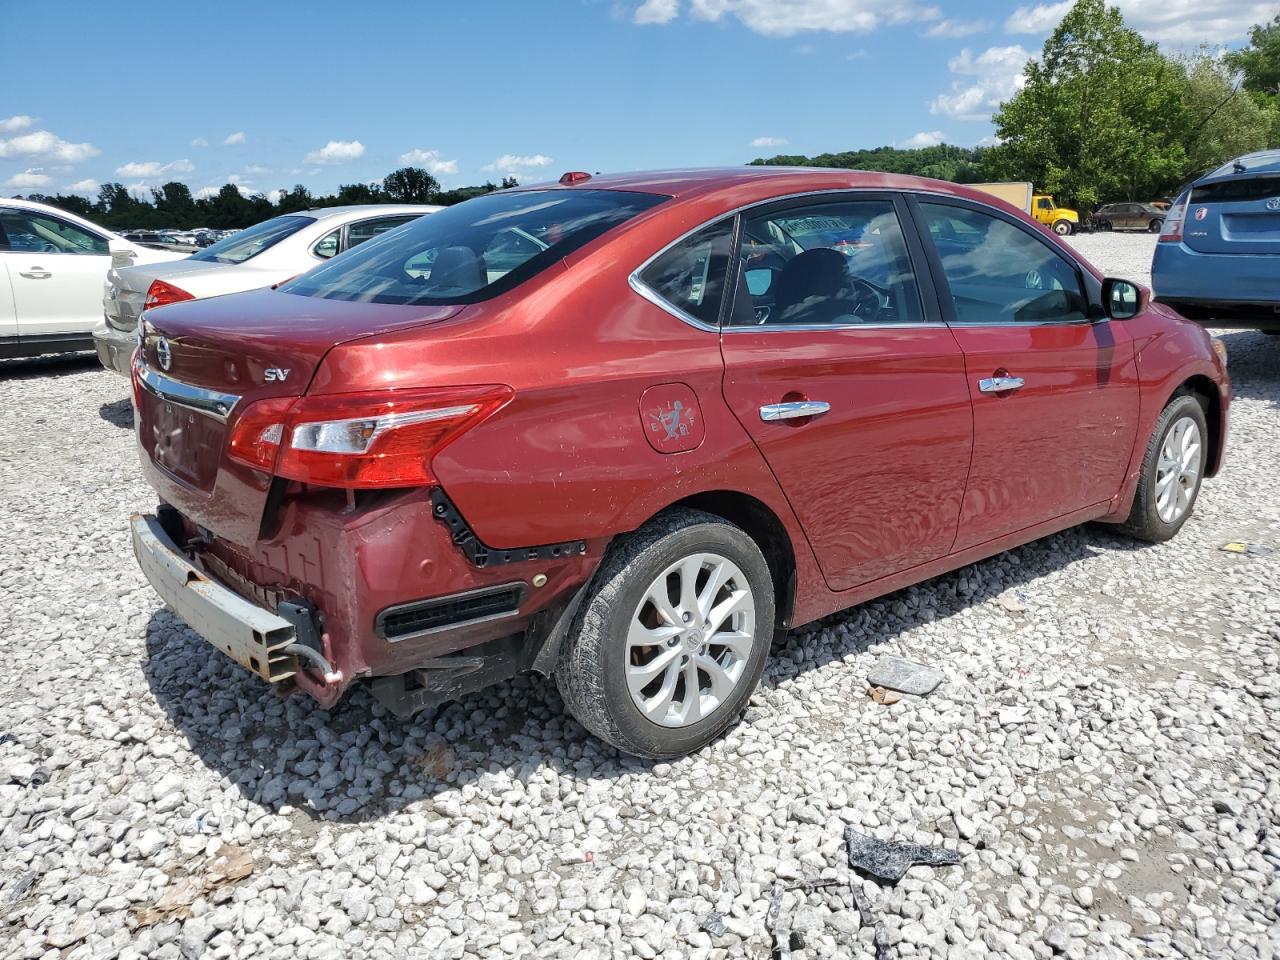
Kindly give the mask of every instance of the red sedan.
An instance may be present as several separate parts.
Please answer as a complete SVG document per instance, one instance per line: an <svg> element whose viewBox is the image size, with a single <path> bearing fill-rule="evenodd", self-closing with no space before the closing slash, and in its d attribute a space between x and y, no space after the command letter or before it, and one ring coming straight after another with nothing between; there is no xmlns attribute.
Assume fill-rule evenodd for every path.
<svg viewBox="0 0 1280 960"><path fill-rule="evenodd" d="M566 703L586 728L623 750L648 757L673 757L707 744L742 712L776 636L793 627L1084 521L1104 520L1151 542L1174 536L1222 459L1230 391L1219 344L1132 283L1104 278L1055 236L1005 203L950 183L847 171L750 167L601 177L567 173L560 184L490 193L393 231L275 289L168 306L147 313L133 372L143 472L162 500L156 514L133 518L134 551L162 599L211 643L269 682L294 684L328 706L363 677L380 700L403 716L529 669L555 676Z"/></svg>

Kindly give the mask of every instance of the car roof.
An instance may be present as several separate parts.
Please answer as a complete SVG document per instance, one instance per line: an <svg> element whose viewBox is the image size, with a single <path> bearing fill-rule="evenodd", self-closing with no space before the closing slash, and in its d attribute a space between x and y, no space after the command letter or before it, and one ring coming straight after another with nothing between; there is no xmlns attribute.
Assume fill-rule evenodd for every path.
<svg viewBox="0 0 1280 960"><path fill-rule="evenodd" d="M742 166L736 167L693 169L677 169L592 175L590 179L571 185L562 185L557 181L519 186L512 191L602 189L653 193L683 199L739 188L766 196L772 193L787 194L844 189L910 190L952 194L990 202L992 195L949 182L913 176L824 167Z"/></svg>
<svg viewBox="0 0 1280 960"><path fill-rule="evenodd" d="M1228 179L1245 174L1275 173L1280 171L1280 149L1271 149L1247 154L1231 160L1197 180L1196 185L1221 179ZM1237 167L1244 167L1243 171Z"/></svg>
<svg viewBox="0 0 1280 960"><path fill-rule="evenodd" d="M308 209L300 213L318 220L341 217L365 215L370 216L401 213L412 214L424 214L438 211L444 208L438 205L422 204L368 204L366 205L349 205Z"/></svg>

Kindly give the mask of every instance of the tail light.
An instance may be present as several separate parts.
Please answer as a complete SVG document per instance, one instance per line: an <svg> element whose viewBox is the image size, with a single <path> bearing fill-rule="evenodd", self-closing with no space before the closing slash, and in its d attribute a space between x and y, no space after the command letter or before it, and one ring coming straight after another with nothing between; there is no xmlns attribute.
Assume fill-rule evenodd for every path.
<svg viewBox="0 0 1280 960"><path fill-rule="evenodd" d="M240 462L282 477L310 484L351 488L389 488L430 485L435 482L429 464L437 453L464 432L481 423L508 402L513 391L502 385L407 391L391 391L263 400L248 407L237 421L230 440L228 455Z"/></svg>
<svg viewBox="0 0 1280 960"><path fill-rule="evenodd" d="M1181 242L1183 238L1183 226L1190 200L1190 191L1172 205L1167 214L1158 241L1162 243L1170 242L1175 243Z"/></svg>
<svg viewBox="0 0 1280 960"><path fill-rule="evenodd" d="M156 279L151 283L145 298L144 309L151 309L173 303L195 299L192 294L172 284Z"/></svg>

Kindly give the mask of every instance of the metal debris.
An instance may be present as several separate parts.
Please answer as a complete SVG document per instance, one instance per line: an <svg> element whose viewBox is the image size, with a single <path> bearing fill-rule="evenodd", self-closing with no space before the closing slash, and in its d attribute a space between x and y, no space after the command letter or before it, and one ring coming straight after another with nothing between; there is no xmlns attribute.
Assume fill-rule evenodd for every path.
<svg viewBox="0 0 1280 960"><path fill-rule="evenodd" d="M932 692L944 679L942 672L934 668L890 655L880 656L868 674L868 683L873 687L882 687L916 696L923 696Z"/></svg>
<svg viewBox="0 0 1280 960"><path fill-rule="evenodd" d="M954 851L912 843L885 841L858 833L851 826L845 829L845 840L850 866L874 877L894 883L899 882L912 865L944 866L960 864L959 855Z"/></svg>

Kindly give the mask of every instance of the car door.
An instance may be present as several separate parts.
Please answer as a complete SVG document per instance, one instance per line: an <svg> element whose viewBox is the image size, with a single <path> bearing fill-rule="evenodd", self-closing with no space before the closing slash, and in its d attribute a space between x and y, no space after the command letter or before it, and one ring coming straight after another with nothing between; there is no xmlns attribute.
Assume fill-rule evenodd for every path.
<svg viewBox="0 0 1280 960"><path fill-rule="evenodd" d="M1100 284L1057 246L1012 217L988 207L965 201L922 196L911 198L913 212L926 238L943 312L963 350L973 405L973 456L961 514L956 550L983 543L1109 500L1119 491L1134 444L1139 398L1133 345L1122 324L1108 322L1091 306L1100 299Z"/></svg>
<svg viewBox="0 0 1280 960"><path fill-rule="evenodd" d="M803 527L831 589L844 590L948 554L955 539L971 449L971 406L960 345L938 315L937 303L917 239L904 230L902 200L883 193L845 193L765 205L742 213L733 301L722 330L725 399L770 466Z"/></svg>
<svg viewBox="0 0 1280 960"><path fill-rule="evenodd" d="M103 289L111 258L107 238L63 219L43 212L16 207L0 207L0 222L7 240L7 249L0 253L10 284L18 335L25 338L89 332L102 314Z"/></svg>

